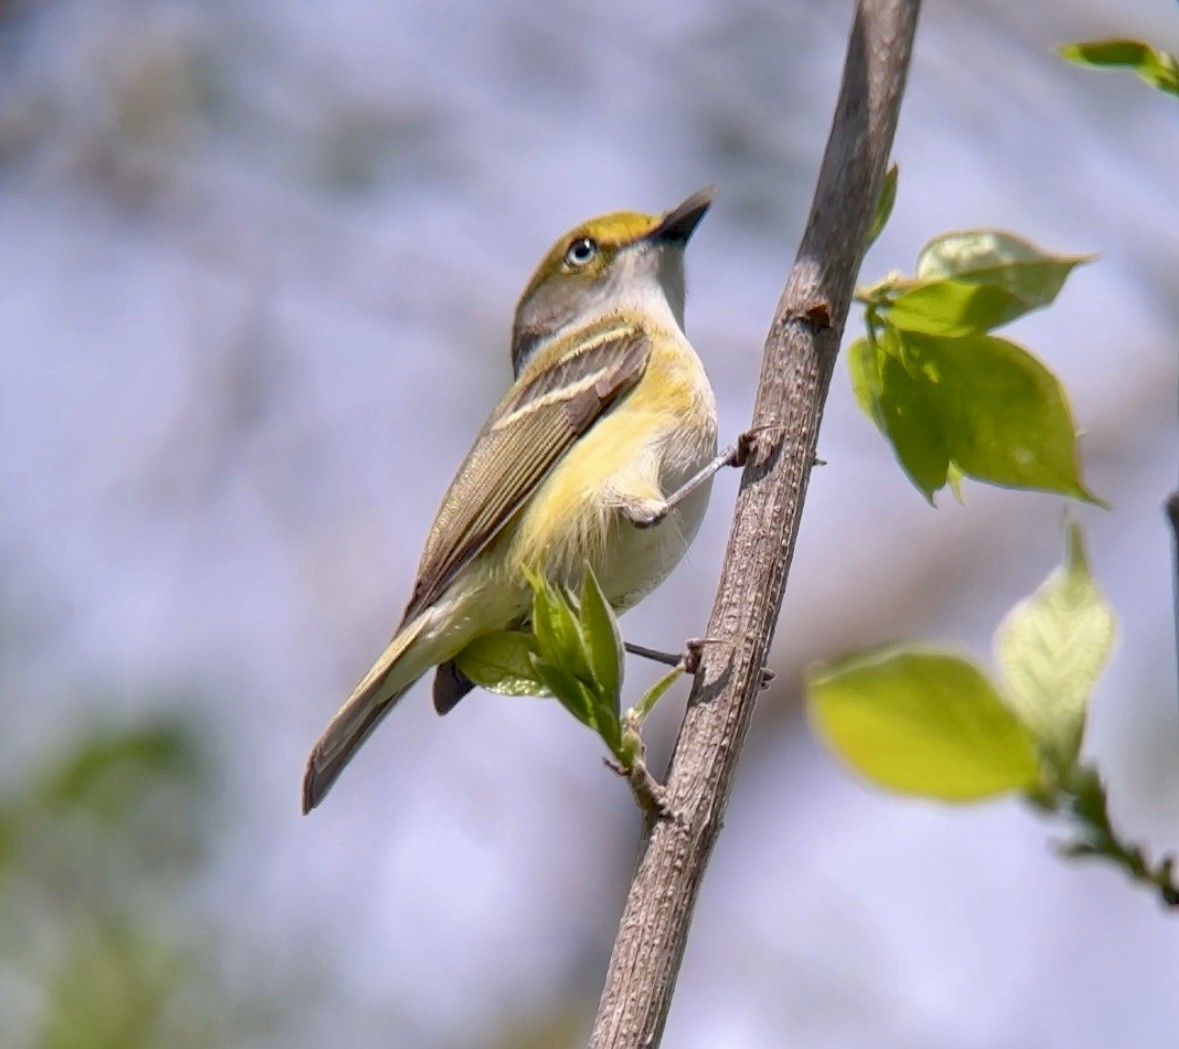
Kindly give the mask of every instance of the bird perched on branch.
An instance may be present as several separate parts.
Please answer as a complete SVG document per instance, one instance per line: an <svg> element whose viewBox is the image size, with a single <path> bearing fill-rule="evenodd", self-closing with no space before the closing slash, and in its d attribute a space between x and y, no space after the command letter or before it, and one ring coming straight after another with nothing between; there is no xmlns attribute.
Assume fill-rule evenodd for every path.
<svg viewBox="0 0 1179 1049"><path fill-rule="evenodd" d="M430 531L404 618L388 645L349 696L310 753L302 790L305 813L318 805L356 751L405 692L430 669L435 667L434 702L440 714L449 711L472 686L453 663L466 646L482 635L522 625L532 605L524 567L576 589L588 562L616 613L633 606L666 578L690 545L704 516L713 473L733 459L732 451L717 456L716 401L702 366L684 333L684 249L715 195L708 187L661 215L616 212L584 222L561 237L543 259L517 304L512 339L513 384L488 418L447 491Z"/></svg>

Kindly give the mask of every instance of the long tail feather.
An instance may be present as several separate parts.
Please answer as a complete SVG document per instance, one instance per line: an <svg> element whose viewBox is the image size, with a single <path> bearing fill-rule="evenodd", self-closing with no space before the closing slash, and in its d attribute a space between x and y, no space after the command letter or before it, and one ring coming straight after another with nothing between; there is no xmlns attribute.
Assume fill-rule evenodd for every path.
<svg viewBox="0 0 1179 1049"><path fill-rule="evenodd" d="M429 668L431 661L421 653L414 659L412 647L428 619L422 614L396 634L375 664L359 683L334 717L310 753L303 782L303 813L308 813L322 801L344 768L375 728L400 698Z"/></svg>

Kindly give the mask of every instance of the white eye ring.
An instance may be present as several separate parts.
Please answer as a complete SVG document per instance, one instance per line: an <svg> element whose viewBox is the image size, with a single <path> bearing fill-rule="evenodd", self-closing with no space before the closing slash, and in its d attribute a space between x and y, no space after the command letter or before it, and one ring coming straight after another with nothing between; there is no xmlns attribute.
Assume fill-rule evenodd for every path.
<svg viewBox="0 0 1179 1049"><path fill-rule="evenodd" d="M565 254L564 260L567 265L573 268L580 268L590 263L598 253L598 244L593 239L586 237L580 237L570 245Z"/></svg>

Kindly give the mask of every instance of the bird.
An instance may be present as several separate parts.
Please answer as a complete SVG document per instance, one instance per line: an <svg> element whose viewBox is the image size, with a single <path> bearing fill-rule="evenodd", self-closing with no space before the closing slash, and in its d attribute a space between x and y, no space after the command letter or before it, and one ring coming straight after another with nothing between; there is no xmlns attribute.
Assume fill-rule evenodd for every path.
<svg viewBox="0 0 1179 1049"><path fill-rule="evenodd" d="M433 668L435 710L447 714L474 686L454 664L465 647L488 633L526 626L532 599L527 569L576 591L589 565L613 610L621 615L662 583L688 550L706 511L713 474L734 459L734 448L718 455L716 400L703 366L684 332L685 247L714 200L715 188L707 186L664 213L613 212L583 222L560 237L546 254L517 302L511 337L512 384L488 417L448 488L429 532L404 616L388 644L349 695L310 752L303 781L303 813L318 807L346 765L402 696Z"/></svg>

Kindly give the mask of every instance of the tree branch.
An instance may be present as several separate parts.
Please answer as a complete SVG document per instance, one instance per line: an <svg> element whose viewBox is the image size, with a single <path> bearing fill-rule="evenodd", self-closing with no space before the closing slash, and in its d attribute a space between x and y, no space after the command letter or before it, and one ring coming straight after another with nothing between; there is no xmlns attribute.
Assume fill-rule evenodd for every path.
<svg viewBox="0 0 1179 1049"><path fill-rule="evenodd" d="M661 1039L701 879L719 830L781 605L816 447L818 430L871 219L891 149L921 0L859 0L851 33L839 99L806 230L767 338L754 415L755 444L744 472L720 585L706 634L726 641L705 645L668 776L667 799L674 818L649 820L618 932L590 1043L591 1049L632 1049L657 1045Z"/></svg>
<svg viewBox="0 0 1179 1049"><path fill-rule="evenodd" d="M1173 546L1173 562L1172 567L1173 589L1173 608L1176 649L1177 665L1179 668L1179 488L1169 494L1164 504L1165 512L1172 532Z"/></svg>

